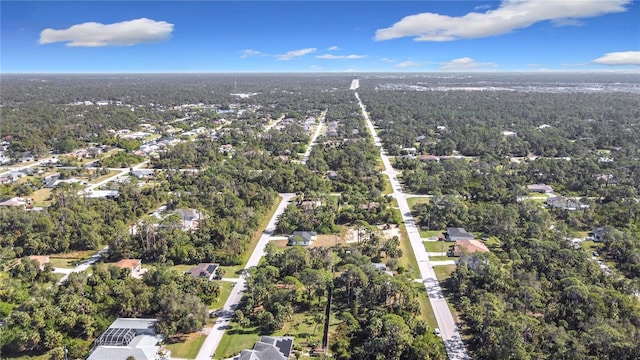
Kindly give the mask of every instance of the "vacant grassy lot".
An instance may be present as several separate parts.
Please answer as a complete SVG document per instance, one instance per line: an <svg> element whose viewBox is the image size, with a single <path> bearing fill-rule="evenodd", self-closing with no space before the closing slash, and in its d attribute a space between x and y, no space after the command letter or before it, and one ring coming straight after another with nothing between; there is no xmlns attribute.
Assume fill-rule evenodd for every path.
<svg viewBox="0 0 640 360"><path fill-rule="evenodd" d="M31 195L28 195L32 198L34 206L40 206L44 207L48 206L53 202L51 198L52 190L48 188L43 188L33 192Z"/></svg>
<svg viewBox="0 0 640 360"><path fill-rule="evenodd" d="M460 258L458 257L438 256L430 256L430 261L444 261L453 260L457 260Z"/></svg>
<svg viewBox="0 0 640 360"><path fill-rule="evenodd" d="M221 289L220 294L217 300L210 305L211 310L212 309L221 309L224 305L228 298L231 291L235 285L235 283L233 282L224 281L220 281Z"/></svg>
<svg viewBox="0 0 640 360"><path fill-rule="evenodd" d="M451 242L439 241L425 241L424 244L425 248L427 252L444 252L448 251L450 247L454 245L456 243Z"/></svg>
<svg viewBox="0 0 640 360"><path fill-rule="evenodd" d="M444 231L442 230L425 230L419 229L420 236L423 238L439 237L444 235L442 235Z"/></svg>
<svg viewBox="0 0 640 360"><path fill-rule="evenodd" d="M426 197L409 197L408 199L407 197L407 202L412 212L413 211L415 210L414 207L419 204L424 204L429 203L430 199Z"/></svg>
<svg viewBox="0 0 640 360"><path fill-rule="evenodd" d="M101 177L91 179L89 182L90 183L94 184L107 179L116 175L119 173L120 173L120 171L112 170L110 170L108 174L100 176Z"/></svg>
<svg viewBox="0 0 640 360"><path fill-rule="evenodd" d="M436 275L436 277L439 281L443 281L449 277L456 269L456 265L442 265L438 266L434 266L434 271Z"/></svg>
<svg viewBox="0 0 640 360"><path fill-rule="evenodd" d="M171 351L171 358L190 359L195 359L197 355L199 350L204 342L206 336L199 332L189 334L185 334L175 338L171 340L177 342L166 345L167 349Z"/></svg>

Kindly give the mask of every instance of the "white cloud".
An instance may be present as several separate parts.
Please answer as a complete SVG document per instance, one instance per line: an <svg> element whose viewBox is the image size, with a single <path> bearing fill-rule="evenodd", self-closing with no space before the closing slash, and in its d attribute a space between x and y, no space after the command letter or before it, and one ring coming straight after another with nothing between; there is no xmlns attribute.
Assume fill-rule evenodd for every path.
<svg viewBox="0 0 640 360"><path fill-rule="evenodd" d="M462 16L455 17L433 13L422 13L405 17L390 27L376 30L375 40L387 40L404 37L414 37L414 41L448 41L462 39L487 37L507 33L517 29L525 28L541 21L553 21L557 24L575 23L576 19L593 17L605 14L628 11L625 5L630 4L632 0L592 0L586 1L564 0L503 0L499 8L482 13L478 12L472 12Z"/></svg>
<svg viewBox="0 0 640 360"><path fill-rule="evenodd" d="M313 70L318 71L323 70L323 67L316 65L310 65L309 68Z"/></svg>
<svg viewBox="0 0 640 360"><path fill-rule="evenodd" d="M490 4L484 4L476 6L475 5L474 10L477 11L486 10L491 8L493 6Z"/></svg>
<svg viewBox="0 0 640 360"><path fill-rule="evenodd" d="M322 54L324 55L320 55L316 56L316 58L321 59L331 59L329 60L336 59L360 59L367 58L367 55L358 55L354 54L348 55L340 55L326 54Z"/></svg>
<svg viewBox="0 0 640 360"><path fill-rule="evenodd" d="M413 62L411 61L405 61L394 65L394 67L399 68L418 67L422 66L422 64Z"/></svg>
<svg viewBox="0 0 640 360"><path fill-rule="evenodd" d="M168 39L173 31L174 25L164 21L157 21L145 18L141 18L132 20L109 24L103 24L95 22L90 22L74 25L66 29L58 30L48 28L43 30L40 35L39 44L46 44L58 42L66 42L66 46L73 47L127 46L143 43L150 43L159 42Z"/></svg>
<svg viewBox="0 0 640 360"><path fill-rule="evenodd" d="M385 58L381 58L380 60L387 63L392 63L396 62L392 59L384 57Z"/></svg>
<svg viewBox="0 0 640 360"><path fill-rule="evenodd" d="M241 50L241 58L245 58L253 56L256 56L265 55L260 51L249 49L244 49L246 50Z"/></svg>
<svg viewBox="0 0 640 360"><path fill-rule="evenodd" d="M493 68L497 67L497 64L489 62L481 63L477 62L473 59L469 57L465 57L461 58L455 59L445 63L440 67L440 71L469 71L486 70L486 68Z"/></svg>
<svg viewBox="0 0 640 360"><path fill-rule="evenodd" d="M640 51L627 51L623 52L614 52L608 53L601 57L592 61L592 62L596 64L607 65L640 65Z"/></svg>
<svg viewBox="0 0 640 360"><path fill-rule="evenodd" d="M332 46L327 49L329 51L335 51L341 49L337 46Z"/></svg>
<svg viewBox="0 0 640 360"><path fill-rule="evenodd" d="M303 48L305 49L293 50L288 52L284 54L278 55L276 55L277 59L280 60L290 60L296 57L300 57L317 51L317 48Z"/></svg>

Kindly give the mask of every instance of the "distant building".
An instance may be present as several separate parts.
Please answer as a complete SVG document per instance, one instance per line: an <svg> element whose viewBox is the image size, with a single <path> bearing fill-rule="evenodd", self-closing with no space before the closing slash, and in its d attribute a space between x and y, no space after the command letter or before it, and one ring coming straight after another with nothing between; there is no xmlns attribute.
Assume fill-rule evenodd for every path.
<svg viewBox="0 0 640 360"><path fill-rule="evenodd" d="M187 231L194 230L198 228L200 221L203 217L202 213L195 209L187 208L189 209L176 209L175 212L181 218L182 222L182 230Z"/></svg>
<svg viewBox="0 0 640 360"><path fill-rule="evenodd" d="M0 202L0 206L24 207L29 203L29 200L21 197L15 197L2 202Z"/></svg>
<svg viewBox="0 0 640 360"><path fill-rule="evenodd" d="M288 239L288 245L293 246L308 246L317 239L317 232L301 231L295 231Z"/></svg>
<svg viewBox="0 0 640 360"><path fill-rule="evenodd" d="M556 196L558 197L553 197L547 198L546 203L547 207L552 208L556 208L569 211L574 211L584 209L588 209L589 205L582 203L576 199L569 198L561 196Z"/></svg>
<svg viewBox="0 0 640 360"><path fill-rule="evenodd" d="M456 227L447 227L445 234L444 232L445 237L445 241L448 241L452 242L460 240L473 240L475 237L471 234L467 232L464 228Z"/></svg>
<svg viewBox="0 0 640 360"><path fill-rule="evenodd" d="M260 341L256 342L252 350L243 350L237 360L288 360L291 354L294 338L292 337L282 337L262 336Z"/></svg>
<svg viewBox="0 0 640 360"><path fill-rule="evenodd" d="M162 336L156 333L155 329L156 319L126 318L117 318L110 327L95 340L94 345L87 360L125 360L129 358L133 358L137 360L170 360L170 352L159 345L163 340Z"/></svg>
<svg viewBox="0 0 640 360"><path fill-rule="evenodd" d="M424 162L428 162L432 161L439 162L440 160L441 159L437 156L428 154L418 155L417 158L418 160Z"/></svg>
<svg viewBox="0 0 640 360"><path fill-rule="evenodd" d="M553 192L553 188L549 185L543 184L529 184L531 185L527 185L527 189L532 192L545 193L551 193Z"/></svg>
<svg viewBox="0 0 640 360"><path fill-rule="evenodd" d="M596 242L604 242L607 235L609 233L612 231L612 228L604 226L600 227L597 227L592 230L591 235L593 237L593 241Z"/></svg>
<svg viewBox="0 0 640 360"><path fill-rule="evenodd" d="M206 278L210 281L214 279L217 275L217 271L220 265L216 263L200 263L196 266L191 268L188 272L191 276L196 277Z"/></svg>

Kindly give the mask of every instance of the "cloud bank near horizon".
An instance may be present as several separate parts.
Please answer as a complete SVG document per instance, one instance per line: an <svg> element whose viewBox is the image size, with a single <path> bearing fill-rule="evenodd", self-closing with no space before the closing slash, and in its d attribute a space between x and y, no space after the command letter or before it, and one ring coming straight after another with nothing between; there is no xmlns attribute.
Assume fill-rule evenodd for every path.
<svg viewBox="0 0 640 360"><path fill-rule="evenodd" d="M59 42L65 42L67 47L91 47L114 46L129 46L144 43L154 43L167 40L171 35L174 29L174 25L165 21L157 21L146 18L136 19L109 24L105 24L94 22L88 22L74 25L66 29L62 29L58 30L49 28L42 30L39 40L39 44L49 44Z"/></svg>
<svg viewBox="0 0 640 360"><path fill-rule="evenodd" d="M579 19L594 17L610 13L624 12L628 10L625 6L631 3L631 0L586 0L582 1L568 0L504 0L499 8L482 13L478 12L471 12L463 16L454 17L435 13L423 13L407 16L389 27L376 30L374 39L378 41L395 39L405 37L413 37L415 41L431 41L436 42L487 37L508 33L518 29L526 28L542 21L553 21L557 26L580 25Z"/></svg>

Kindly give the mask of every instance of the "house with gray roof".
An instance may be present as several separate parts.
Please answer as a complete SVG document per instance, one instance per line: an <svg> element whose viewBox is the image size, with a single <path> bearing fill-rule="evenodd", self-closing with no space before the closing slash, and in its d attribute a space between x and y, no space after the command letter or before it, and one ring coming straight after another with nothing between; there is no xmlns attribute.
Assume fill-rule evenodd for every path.
<svg viewBox="0 0 640 360"><path fill-rule="evenodd" d="M449 241L454 242L460 240L473 240L475 237L471 234L467 232L464 228L458 227L447 227L445 234L444 232L445 237L445 241Z"/></svg>
<svg viewBox="0 0 640 360"><path fill-rule="evenodd" d="M317 233L308 231L294 231L292 235L288 239L288 245L293 246L308 246L317 239Z"/></svg>
<svg viewBox="0 0 640 360"><path fill-rule="evenodd" d="M117 318L108 329L97 338L87 360L125 360L130 357L140 360L170 360L170 352L160 345L163 341L163 337L155 332L156 319L130 318Z"/></svg>
<svg viewBox="0 0 640 360"><path fill-rule="evenodd" d="M284 337L262 336L260 340L254 344L253 350L243 350L237 360L288 360L291 354L294 338L292 337Z"/></svg>

